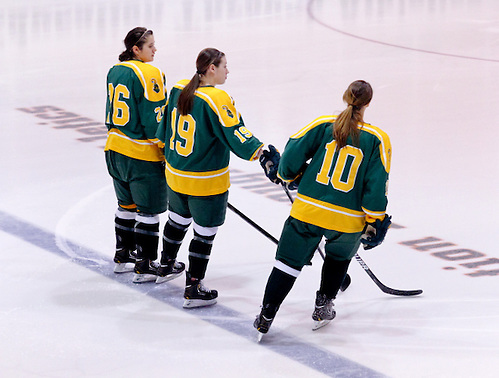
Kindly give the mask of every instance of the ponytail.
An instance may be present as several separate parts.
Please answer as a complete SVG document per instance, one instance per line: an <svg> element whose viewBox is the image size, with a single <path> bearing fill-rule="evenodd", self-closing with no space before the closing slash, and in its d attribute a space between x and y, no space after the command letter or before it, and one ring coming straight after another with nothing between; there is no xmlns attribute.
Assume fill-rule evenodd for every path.
<svg viewBox="0 0 499 378"><path fill-rule="evenodd" d="M119 61L122 62L132 60L134 57L134 55L132 51L126 50L119 55Z"/></svg>
<svg viewBox="0 0 499 378"><path fill-rule="evenodd" d="M196 73L182 91L179 96L177 106L179 113L184 116L190 113L192 109L194 100L194 94L196 90L200 85L200 74Z"/></svg>
<svg viewBox="0 0 499 378"><path fill-rule="evenodd" d="M339 114L334 124L333 135L336 142L336 146L338 150L344 147L347 143L348 136L351 136L354 144L357 144L359 135L358 124L363 122L362 115L360 110L365 106L369 104L372 98L373 93L372 88L369 83L359 80L350 84L343 96L343 101L347 103L348 107Z"/></svg>
<svg viewBox="0 0 499 378"><path fill-rule="evenodd" d="M184 116L190 113L192 109L194 101L195 92L201 84L201 77L205 75L211 64L213 64L218 67L224 54L224 53L214 48L206 48L199 53L196 62L197 71L189 82L180 93L177 104L177 108L180 114Z"/></svg>

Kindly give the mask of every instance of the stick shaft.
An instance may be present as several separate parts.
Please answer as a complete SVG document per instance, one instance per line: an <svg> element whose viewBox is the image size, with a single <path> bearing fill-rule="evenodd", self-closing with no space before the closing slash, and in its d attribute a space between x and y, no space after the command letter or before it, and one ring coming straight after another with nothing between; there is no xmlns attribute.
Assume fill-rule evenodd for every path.
<svg viewBox="0 0 499 378"><path fill-rule="evenodd" d="M278 244L278 240L264 229L232 205L232 204L228 203L228 208L231 210L256 229L273 242L277 245Z"/></svg>

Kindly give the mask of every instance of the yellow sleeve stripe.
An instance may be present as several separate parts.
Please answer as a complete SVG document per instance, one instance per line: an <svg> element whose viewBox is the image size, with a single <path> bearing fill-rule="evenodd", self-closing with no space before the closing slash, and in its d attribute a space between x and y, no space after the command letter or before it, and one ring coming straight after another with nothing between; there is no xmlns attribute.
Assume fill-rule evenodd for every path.
<svg viewBox="0 0 499 378"><path fill-rule="evenodd" d="M385 211L381 212L378 212L370 211L362 207L362 208L366 214L366 222L372 223L376 221L377 219L382 220L384 219L386 213Z"/></svg>
<svg viewBox="0 0 499 378"><path fill-rule="evenodd" d="M367 208L362 207L363 211L368 215L373 217L376 218L384 217L385 213L385 211L378 211L380 212L375 211L371 211L366 209Z"/></svg>
<svg viewBox="0 0 499 378"><path fill-rule="evenodd" d="M278 178L279 178L283 181L289 183L293 181L299 177L300 175L301 174L296 175L293 179L284 179L278 172L277 174Z"/></svg>
<svg viewBox="0 0 499 378"><path fill-rule="evenodd" d="M302 137L311 130L317 126L324 123L329 122L334 122L338 116L334 116L330 115L331 116L322 116L316 119L304 127L296 133L290 136L290 139L298 139Z"/></svg>
<svg viewBox="0 0 499 378"><path fill-rule="evenodd" d="M257 159L258 153L264 146L263 142L256 150L253 154L249 160L249 161L253 161Z"/></svg>

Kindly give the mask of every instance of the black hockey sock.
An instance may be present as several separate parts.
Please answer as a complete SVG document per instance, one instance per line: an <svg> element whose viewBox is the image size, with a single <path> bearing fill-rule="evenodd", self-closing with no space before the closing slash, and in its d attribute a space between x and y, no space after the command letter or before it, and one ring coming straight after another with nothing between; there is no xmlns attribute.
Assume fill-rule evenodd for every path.
<svg viewBox="0 0 499 378"><path fill-rule="evenodd" d="M163 243L161 261L161 265L166 265L168 261L176 259L179 250L186 233L188 229L189 225L182 225L173 221L169 218L163 230Z"/></svg>
<svg viewBox="0 0 499 378"><path fill-rule="evenodd" d="M153 261L157 259L157 253L159 241L159 223L147 223L137 222L135 225L135 239L137 247L137 259L141 260L145 259Z"/></svg>
<svg viewBox="0 0 499 378"><path fill-rule="evenodd" d="M326 295L327 298L335 298L342 283L349 266L351 260L336 260L326 255L322 268L321 280L319 292Z"/></svg>
<svg viewBox="0 0 499 378"><path fill-rule="evenodd" d="M129 251L133 251L136 249L135 240L134 229L135 219L126 219L115 217L115 225L116 247L116 251L125 249Z"/></svg>
<svg viewBox="0 0 499 378"><path fill-rule="evenodd" d="M191 242L189 248L189 272L191 277L196 279L201 280L205 277L205 274L209 260L214 238L215 238L215 235L209 236L205 236L201 235L194 231L194 237Z"/></svg>
<svg viewBox="0 0 499 378"><path fill-rule="evenodd" d="M296 280L296 277L290 275L274 267L269 277L265 290L263 301L264 316L268 318L273 318L278 309L292 288Z"/></svg>

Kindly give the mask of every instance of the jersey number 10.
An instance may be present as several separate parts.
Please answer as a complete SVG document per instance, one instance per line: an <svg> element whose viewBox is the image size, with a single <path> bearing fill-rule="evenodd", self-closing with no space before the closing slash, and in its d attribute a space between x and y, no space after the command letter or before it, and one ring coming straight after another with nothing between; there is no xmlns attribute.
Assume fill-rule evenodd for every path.
<svg viewBox="0 0 499 378"><path fill-rule="evenodd" d="M334 139L333 141L325 145L326 151L321 168L317 175L316 180L319 184L328 185L330 181L332 185L335 189L344 192L348 192L353 189L356 179L359 167L363 159L363 153L361 149L348 145L340 149L337 154L337 158L334 167L332 167L336 151L336 142ZM331 176L330 177L331 168L333 168Z"/></svg>

